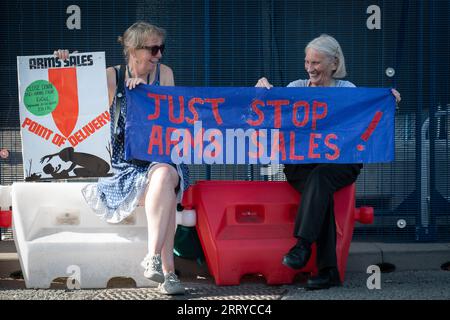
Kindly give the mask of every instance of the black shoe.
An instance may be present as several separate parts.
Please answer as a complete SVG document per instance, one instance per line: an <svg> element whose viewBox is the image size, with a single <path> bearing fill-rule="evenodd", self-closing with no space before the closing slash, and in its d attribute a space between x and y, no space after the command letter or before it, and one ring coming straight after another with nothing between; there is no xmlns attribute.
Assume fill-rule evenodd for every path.
<svg viewBox="0 0 450 320"><path fill-rule="evenodd" d="M296 245L283 257L282 264L293 269L300 269L304 267L307 263L311 255L311 249L312 248L301 245Z"/></svg>
<svg viewBox="0 0 450 320"><path fill-rule="evenodd" d="M341 286L342 285L340 280L339 273L337 269L338 268L330 268L320 271L318 276L308 279L306 286L306 290L310 290L327 289L331 287L337 286Z"/></svg>

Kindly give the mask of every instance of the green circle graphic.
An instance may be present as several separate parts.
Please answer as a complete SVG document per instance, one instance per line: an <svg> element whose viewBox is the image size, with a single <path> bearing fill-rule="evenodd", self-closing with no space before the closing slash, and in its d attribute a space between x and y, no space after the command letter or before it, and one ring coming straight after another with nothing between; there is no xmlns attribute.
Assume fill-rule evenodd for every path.
<svg viewBox="0 0 450 320"><path fill-rule="evenodd" d="M28 111L33 114L37 116L43 116L48 114L52 112L56 107L58 103L59 98L57 90L52 83L45 80L38 80L33 82L26 88L24 96L24 103Z"/></svg>

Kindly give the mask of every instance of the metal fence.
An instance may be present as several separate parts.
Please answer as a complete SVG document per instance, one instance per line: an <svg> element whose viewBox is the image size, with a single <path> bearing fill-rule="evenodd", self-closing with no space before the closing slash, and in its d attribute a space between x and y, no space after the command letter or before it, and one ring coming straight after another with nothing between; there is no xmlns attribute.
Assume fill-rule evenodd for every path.
<svg viewBox="0 0 450 320"><path fill-rule="evenodd" d="M304 46L312 39L322 33L332 34L341 43L346 59L349 80L359 86L372 87L395 87L402 93L402 102L396 116L395 143L395 162L388 164L373 164L365 166L357 182L357 205L369 205L375 208L375 223L369 226L357 225L354 234L354 239L376 241L450 241L450 104L448 71L450 70L449 5L447 1L393 0L377 1L380 12L380 28L370 29L368 21L372 14L369 8L375 3L366 0L326 1L263 0L259 1L193 0L73 1L27 0L23 1L3 1L0 5L0 38L3 43L0 55L1 96L0 115L0 149L8 149L9 157L0 160L0 184L9 184L23 179L23 171L30 165L22 163L18 108L16 56L27 55L48 54L59 48L82 51L106 51L107 65L115 65L122 61L121 49L116 42L117 36L136 20L146 20L161 26L168 30L167 47L163 62L173 67L177 85L194 86L253 86L262 75L268 77L274 85L283 86L296 79L306 77L303 67ZM260 174L261 166L227 165L203 166L191 166L191 183L203 179L254 180L284 180L282 172L266 177ZM81 20L80 29L68 29L67 20L70 15L66 9L73 4L80 8Z"/></svg>

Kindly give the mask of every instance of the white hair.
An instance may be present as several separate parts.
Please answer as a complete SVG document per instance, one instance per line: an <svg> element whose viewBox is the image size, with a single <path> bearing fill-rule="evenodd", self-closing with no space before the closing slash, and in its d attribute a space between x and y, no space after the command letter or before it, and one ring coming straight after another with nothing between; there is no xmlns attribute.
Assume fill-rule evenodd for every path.
<svg viewBox="0 0 450 320"><path fill-rule="evenodd" d="M326 34L322 34L322 35L314 39L306 46L305 51L310 48L314 49L323 53L330 57L332 59L336 58L337 62L337 67L332 76L334 78L343 78L347 75L344 56L341 47L336 39Z"/></svg>

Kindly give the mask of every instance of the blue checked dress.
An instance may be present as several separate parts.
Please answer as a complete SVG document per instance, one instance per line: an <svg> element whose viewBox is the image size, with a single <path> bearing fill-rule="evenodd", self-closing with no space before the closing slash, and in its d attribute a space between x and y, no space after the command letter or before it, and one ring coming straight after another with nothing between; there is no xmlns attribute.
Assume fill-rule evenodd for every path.
<svg viewBox="0 0 450 320"><path fill-rule="evenodd" d="M149 164L133 164L124 160L124 141L126 106L125 92L123 96L120 107L121 111L117 126L119 131L118 136L122 139L117 139L111 129L112 153L112 165L114 176L103 178L99 178L98 183L88 184L82 189L82 193L87 203L100 218L110 223L119 223L130 215L139 203L145 192L148 182L148 171L157 163L153 162ZM177 202L181 202L183 191L189 186L189 174L187 166L184 164L179 165L171 164L177 170L180 180L179 189L177 193ZM111 123L113 123L116 116L114 112L117 99L116 97L110 109L111 117ZM160 73L160 66L158 63L155 80L151 85L160 85L159 79Z"/></svg>

